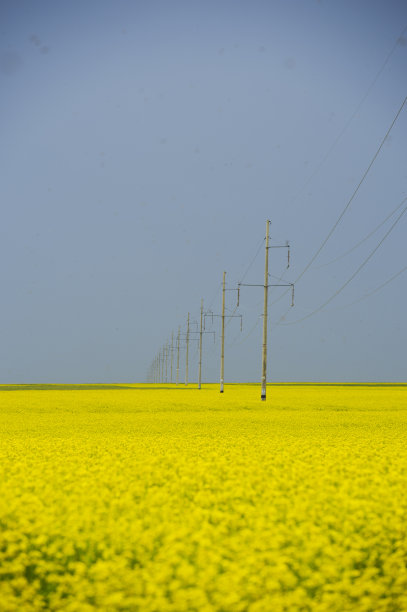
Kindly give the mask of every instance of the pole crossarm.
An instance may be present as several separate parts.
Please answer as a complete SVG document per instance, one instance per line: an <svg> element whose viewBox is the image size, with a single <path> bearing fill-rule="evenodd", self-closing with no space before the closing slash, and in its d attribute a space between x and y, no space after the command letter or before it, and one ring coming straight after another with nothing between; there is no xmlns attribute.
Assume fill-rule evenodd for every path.
<svg viewBox="0 0 407 612"><path fill-rule="evenodd" d="M288 240L285 245L280 245L266 246L266 249L279 248L287 248L287 270L290 266L290 246Z"/></svg>
<svg viewBox="0 0 407 612"><path fill-rule="evenodd" d="M189 339L190 340L192 340L199 341L199 337L194 337L190 335L193 334L200 334L199 330L198 332L190 332ZM216 333L213 331L204 331L206 332L201 332L204 333Z"/></svg>
<svg viewBox="0 0 407 612"><path fill-rule="evenodd" d="M222 318L223 314L216 314L211 312L207 312L209 313L204 314L203 321L204 319L204 328L205 330L206 320L205 316L206 317L211 318L213 323L213 317L218 317ZM240 327L242 332L242 323L243 315L239 314L240 315L227 315L229 319L230 318L240 318ZM202 332L205 333L216 333L214 332Z"/></svg>
<svg viewBox="0 0 407 612"><path fill-rule="evenodd" d="M236 288L225 288L224 291L237 291L237 300L236 307L239 307L240 295L240 288L239 286Z"/></svg>
<svg viewBox="0 0 407 612"><path fill-rule="evenodd" d="M271 286L280 287L285 287L294 286L294 283L288 283L286 284L269 284L268 287L273 287Z"/></svg>
<svg viewBox="0 0 407 612"><path fill-rule="evenodd" d="M294 283L269 284L265 285L259 284L253 284L239 283L240 286L257 287L267 288L272 287L291 287L292 291L291 296L291 307L294 307Z"/></svg>
<svg viewBox="0 0 407 612"><path fill-rule="evenodd" d="M199 342L199 338L189 338L190 341L193 341L191 340ZM188 346L185 344L186 345L181 345L180 343L180 349L184 349Z"/></svg>

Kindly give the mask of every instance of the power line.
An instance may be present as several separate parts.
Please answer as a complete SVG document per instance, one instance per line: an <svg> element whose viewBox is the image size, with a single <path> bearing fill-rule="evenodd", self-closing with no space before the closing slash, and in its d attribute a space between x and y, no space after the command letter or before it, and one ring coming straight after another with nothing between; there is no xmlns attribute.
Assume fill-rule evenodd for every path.
<svg viewBox="0 0 407 612"><path fill-rule="evenodd" d="M351 248L344 253L328 262L317 267L314 269L319 269L330 265L340 260L358 248L362 244L366 241L380 229L397 211L406 201L407 197L405 197L389 215L366 236Z"/></svg>
<svg viewBox="0 0 407 612"><path fill-rule="evenodd" d="M378 292L387 285L389 284L399 276L407 270L407 266L405 266L395 274L388 279L373 290L350 303L347 304L339 308L341 309L349 307L373 295Z"/></svg>
<svg viewBox="0 0 407 612"><path fill-rule="evenodd" d="M295 279L294 284L297 284L311 266L322 250L334 232L350 206L366 177L373 165L398 118L407 100L407 96L406 96L392 121L392 122L369 164L357 186L340 214L320 246L297 278ZM275 302L279 301L288 292L284 292Z"/></svg>
<svg viewBox="0 0 407 612"><path fill-rule="evenodd" d="M406 25L388 54L362 98L340 132L315 169L304 183L298 192L291 198L290 205L303 193L303 191L317 174L328 158L358 113L383 71L401 40L407 29L407 25Z"/></svg>
<svg viewBox="0 0 407 612"><path fill-rule="evenodd" d="M373 250L370 253L346 282L327 300L321 305L310 313L299 319L295 321L284 323L278 323L278 325L292 325L303 321L307 319L320 311L342 292L343 289L352 281L368 262L379 248L398 223L407 210L407 205L399 215L393 224Z"/></svg>
<svg viewBox="0 0 407 612"><path fill-rule="evenodd" d="M216 290L214 294L213 295L212 299L210 301L208 308L211 309L213 304L213 303L217 297L222 287L222 283L220 282L218 285Z"/></svg>
<svg viewBox="0 0 407 612"><path fill-rule="evenodd" d="M237 346L239 346L245 342L252 335L262 319L261 315L259 315L255 323L249 331L241 340L241 341L237 342L237 340L239 336L237 335L234 339L228 346L228 348L232 348L236 345Z"/></svg>
<svg viewBox="0 0 407 612"><path fill-rule="evenodd" d="M265 236L260 242L255 254L245 271L238 284L242 283L245 278L253 265L259 254L261 250L266 239ZM236 304L236 305L231 315L230 314L225 324L226 327L229 324L235 313L238 308L238 304Z"/></svg>
<svg viewBox="0 0 407 612"><path fill-rule="evenodd" d="M258 249L257 247L256 253L251 261L248 266L245 272L239 282L242 283L245 278L253 265L262 248L265 238L263 238L259 244Z"/></svg>
<svg viewBox="0 0 407 612"><path fill-rule="evenodd" d="M296 280L295 283L299 281L318 256L334 232L348 209L356 195L379 154L384 144L399 116L407 100L407 95L403 101L392 122L374 155L362 177L342 211L319 248Z"/></svg>

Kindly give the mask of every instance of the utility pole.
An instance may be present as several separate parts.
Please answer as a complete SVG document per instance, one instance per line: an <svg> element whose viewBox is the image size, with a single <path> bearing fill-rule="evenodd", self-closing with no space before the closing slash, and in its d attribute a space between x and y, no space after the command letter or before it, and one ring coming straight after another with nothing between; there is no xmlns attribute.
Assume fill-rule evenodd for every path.
<svg viewBox="0 0 407 612"><path fill-rule="evenodd" d="M168 379L167 373L168 371L167 367L168 361L168 340L164 348L165 356L165 383L167 383Z"/></svg>
<svg viewBox="0 0 407 612"><path fill-rule="evenodd" d="M265 401L266 399L267 366L267 338L268 316L268 284L269 280L268 275L268 265L269 243L269 233L270 221L267 219L266 226L265 260L264 292L263 324L263 333L262 356L262 367L261 390L261 400Z"/></svg>
<svg viewBox="0 0 407 612"><path fill-rule="evenodd" d="M264 284L256 284L239 282L238 287L244 286L251 287L263 287L264 295L263 322L262 360L261 394L261 400L266 400L267 368L267 340L268 318L268 287L291 287L292 294L291 301L291 306L294 306L294 283L279 283L275 284L267 282L269 278L268 267L268 257L270 248L287 248L287 268L289 268L290 260L289 250L290 246L288 242L284 245L269 246L269 231L271 222L267 219L266 226L265 249L265 263Z"/></svg>
<svg viewBox="0 0 407 612"><path fill-rule="evenodd" d="M225 327L225 283L226 273L224 270L223 275L222 303L221 326L221 358L220 381L220 393L224 393L224 349Z"/></svg>
<svg viewBox="0 0 407 612"><path fill-rule="evenodd" d="M177 358L176 377L176 385L180 384L179 383L179 367L180 347L180 325L178 329L177 342Z"/></svg>
<svg viewBox="0 0 407 612"><path fill-rule="evenodd" d="M164 380L164 346L163 349L161 361L161 381L163 384Z"/></svg>
<svg viewBox="0 0 407 612"><path fill-rule="evenodd" d="M190 318L190 313L188 313L187 322L186 344L186 367L185 382L185 386L189 385L188 384L188 368L189 348L189 338Z"/></svg>
<svg viewBox="0 0 407 612"><path fill-rule="evenodd" d="M220 393L224 393L224 354L225 332L225 297L226 291L237 291L237 302L236 307L234 313L239 306L240 286L236 289L226 289L226 273L224 270L223 275L222 305L221 314L216 314L210 311L204 314L204 330L205 328L206 317L210 317L213 324L213 317L221 317L221 356L220 379ZM238 315L230 314L227 319L236 318L240 318L240 331L242 331L242 315Z"/></svg>
<svg viewBox="0 0 407 612"><path fill-rule="evenodd" d="M203 297L201 300L200 322L200 331L199 352L199 366L198 385L198 389L201 389L201 383L202 361L202 339L203 331L202 327L203 321Z"/></svg>
<svg viewBox="0 0 407 612"><path fill-rule="evenodd" d="M172 330L171 337L171 343L170 362L170 381L172 384L173 380L173 346L174 334Z"/></svg>

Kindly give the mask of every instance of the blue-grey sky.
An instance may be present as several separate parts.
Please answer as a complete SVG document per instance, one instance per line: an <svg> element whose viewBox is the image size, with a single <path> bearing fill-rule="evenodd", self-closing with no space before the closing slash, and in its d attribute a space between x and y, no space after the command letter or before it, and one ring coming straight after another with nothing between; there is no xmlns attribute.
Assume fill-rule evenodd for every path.
<svg viewBox="0 0 407 612"><path fill-rule="evenodd" d="M265 235L266 218L271 219L272 244L291 243L291 268L286 270L283 249L270 250L270 273L295 281L320 246L364 174L407 93L407 2L399 0L269 0L201 1L107 0L89 1L3 0L0 5L1 163L1 278L2 296L0 382L115 382L144 380L151 361L180 324L185 331L187 311L197 321L201 299L216 312L220 312L222 271L226 270L229 289L241 279ZM376 228L407 196L407 104L345 215L316 260L296 285L294 309L287 294L270 307L269 381L397 381L406 380L406 272L369 297L359 301L407 265L405 249L406 213L353 281L318 314L294 323L324 303L354 272L385 235L403 207L358 248L327 266ZM242 335L235 319L226 328L225 380L260 380L262 288L241 289ZM204 349L204 380L219 379L219 340L206 335ZM244 279L248 283L263 283L264 255L262 249ZM197 352L193 342L189 375L196 380ZM227 293L227 307L233 310L235 294ZM283 293L281 289L272 290L271 303Z"/></svg>

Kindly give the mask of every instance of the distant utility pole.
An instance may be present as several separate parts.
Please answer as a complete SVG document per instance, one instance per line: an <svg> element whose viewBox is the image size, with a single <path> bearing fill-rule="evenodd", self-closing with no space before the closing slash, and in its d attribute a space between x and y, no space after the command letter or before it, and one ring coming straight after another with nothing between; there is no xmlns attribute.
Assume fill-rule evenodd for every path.
<svg viewBox="0 0 407 612"><path fill-rule="evenodd" d="M167 367L168 363L168 340L164 348L165 354L165 381L167 384L168 380L168 371Z"/></svg>
<svg viewBox="0 0 407 612"><path fill-rule="evenodd" d="M170 362L170 381L172 384L173 380L173 348L174 334L172 330L171 337L171 343Z"/></svg>
<svg viewBox="0 0 407 612"><path fill-rule="evenodd" d="M188 384L188 368L189 348L189 341L190 321L190 313L188 313L187 322L186 343L186 365L185 382L185 386L189 385Z"/></svg>
<svg viewBox="0 0 407 612"><path fill-rule="evenodd" d="M220 378L220 393L224 393L224 350L225 328L225 285L226 273L224 270L223 275L222 302L221 327L221 355Z"/></svg>
<svg viewBox="0 0 407 612"><path fill-rule="evenodd" d="M199 350L199 364L198 385L198 389L201 389L201 384L202 362L202 349L203 321L203 297L201 300L200 321L200 329Z"/></svg>
<svg viewBox="0 0 407 612"><path fill-rule="evenodd" d="M180 325L178 329L177 342L177 358L176 377L176 385L180 384L179 383L179 367L180 347Z"/></svg>
<svg viewBox="0 0 407 612"><path fill-rule="evenodd" d="M294 283L270 284L268 281L269 277L268 268L268 252L270 248L288 248L288 260L287 269L289 266L290 259L289 252L290 244L275 246L269 246L269 230L271 221L267 220L266 225L265 252L265 264L264 285L240 283L239 282L238 287L242 286L263 287L264 293L263 320L262 360L261 393L261 400L266 401L267 369L267 340L268 318L268 288L272 286L285 287L291 287L292 291L292 301L291 306L294 306Z"/></svg>
<svg viewBox="0 0 407 612"><path fill-rule="evenodd" d="M269 233L270 221L267 219L266 226L265 258L264 294L263 321L263 331L262 354L262 368L261 391L261 400L266 401L266 389L267 367L267 338L268 316L268 263L269 241Z"/></svg>
<svg viewBox="0 0 407 612"><path fill-rule="evenodd" d="M235 310L239 307L239 303L240 287L231 289L226 289L226 274L225 270L223 273L222 294L222 309L221 314L215 314L211 311L207 312L204 316L204 329L206 317L221 317L221 355L220 378L220 393L224 393L224 355L225 333L225 295L226 291L237 291L237 302ZM232 314L227 316L229 319L234 318L240 318L241 326L241 332L242 330L242 315L236 315Z"/></svg>

